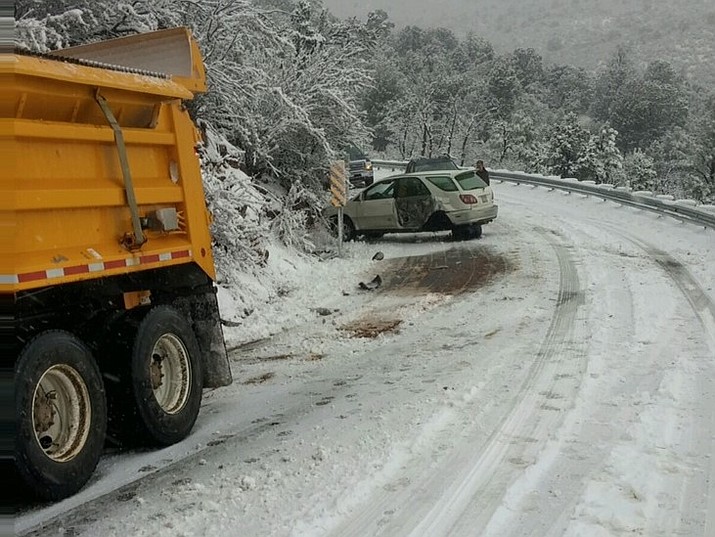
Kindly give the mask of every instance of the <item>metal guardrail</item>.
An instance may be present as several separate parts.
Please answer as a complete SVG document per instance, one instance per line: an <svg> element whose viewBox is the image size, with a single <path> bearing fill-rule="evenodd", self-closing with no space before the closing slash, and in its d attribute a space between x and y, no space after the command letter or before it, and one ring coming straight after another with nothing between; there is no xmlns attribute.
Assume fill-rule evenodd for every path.
<svg viewBox="0 0 715 537"><path fill-rule="evenodd" d="M699 225L715 229L715 206L699 205L692 200L681 200L669 199L665 196L657 196L650 192L640 191L632 191L626 188L605 184L597 184L592 181L580 181L576 179L551 177L501 170L493 170L489 172L492 179L520 184L528 184L562 190L596 197L663 214ZM380 168L404 169L406 161L372 160L374 166Z"/></svg>

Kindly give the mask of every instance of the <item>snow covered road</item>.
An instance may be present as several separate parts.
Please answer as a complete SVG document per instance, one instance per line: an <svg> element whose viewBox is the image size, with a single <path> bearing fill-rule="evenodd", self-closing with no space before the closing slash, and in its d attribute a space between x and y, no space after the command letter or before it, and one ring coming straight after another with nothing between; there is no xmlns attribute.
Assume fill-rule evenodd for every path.
<svg viewBox="0 0 715 537"><path fill-rule="evenodd" d="M478 241L452 242L444 235L387 236L382 242L349 244L345 258L318 263L272 255L275 273L282 278L281 299L244 319L242 326L228 331L235 385L208 393L194 435L179 445L163 451L106 457L92 484L75 498L48 508L30 510L17 519L17 530L35 535L115 536L425 536L710 536L715 535L715 232L600 200L535 187L494 184L501 214ZM380 273L384 285L375 291L358 291L357 284ZM378 249L386 255L383 261L370 260Z"/></svg>

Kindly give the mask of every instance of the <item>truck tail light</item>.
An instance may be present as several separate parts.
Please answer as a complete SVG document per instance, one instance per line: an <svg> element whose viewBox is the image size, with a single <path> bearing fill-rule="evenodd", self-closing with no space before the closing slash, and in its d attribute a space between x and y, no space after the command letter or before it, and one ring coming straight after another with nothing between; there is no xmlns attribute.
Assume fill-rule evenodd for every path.
<svg viewBox="0 0 715 537"><path fill-rule="evenodd" d="M474 196L470 194L461 194L459 197L462 202L466 204L476 204L478 203L478 199Z"/></svg>

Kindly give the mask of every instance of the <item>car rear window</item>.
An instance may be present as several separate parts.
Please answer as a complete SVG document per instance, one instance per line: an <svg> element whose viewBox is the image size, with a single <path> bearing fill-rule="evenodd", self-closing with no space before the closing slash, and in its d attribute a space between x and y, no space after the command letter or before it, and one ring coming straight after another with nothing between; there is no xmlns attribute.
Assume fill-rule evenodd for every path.
<svg viewBox="0 0 715 537"><path fill-rule="evenodd" d="M441 190L449 192L458 190L457 186L451 178L447 176L438 176L436 177L426 177L427 180Z"/></svg>
<svg viewBox="0 0 715 537"><path fill-rule="evenodd" d="M459 184L462 190L470 190L480 188L485 188L488 186L475 172L471 171L467 171L459 174L454 178Z"/></svg>

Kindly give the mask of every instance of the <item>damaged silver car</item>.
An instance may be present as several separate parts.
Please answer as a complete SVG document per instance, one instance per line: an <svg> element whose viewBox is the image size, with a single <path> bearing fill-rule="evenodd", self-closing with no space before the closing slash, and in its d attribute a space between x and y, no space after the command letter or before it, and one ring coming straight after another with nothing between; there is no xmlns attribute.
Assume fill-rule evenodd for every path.
<svg viewBox="0 0 715 537"><path fill-rule="evenodd" d="M420 172L392 176L375 183L350 200L344 208L343 236L346 241L359 236L376 239L386 233L451 231L455 239L480 238L483 226L497 218L498 207L494 202L493 190L472 170L457 169ZM325 210L333 229L337 228L337 208L331 207Z"/></svg>

